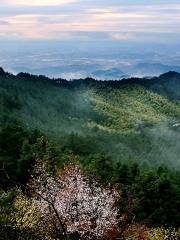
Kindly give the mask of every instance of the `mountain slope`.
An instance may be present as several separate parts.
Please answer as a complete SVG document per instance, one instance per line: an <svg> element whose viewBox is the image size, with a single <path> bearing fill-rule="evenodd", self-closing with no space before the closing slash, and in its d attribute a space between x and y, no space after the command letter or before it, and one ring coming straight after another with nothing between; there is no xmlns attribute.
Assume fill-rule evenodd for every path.
<svg viewBox="0 0 180 240"><path fill-rule="evenodd" d="M180 166L180 151L178 145L179 138L178 125L180 121L180 106L178 90L180 85L180 81L179 74L173 73L169 73L153 79L129 79L121 81L96 81L92 79L78 80L70 82L61 79L51 80L42 76L33 76L25 73L21 73L16 76L5 72L1 69L0 74L1 108L1 127L10 122L17 120L23 124L25 128L32 129L37 129L62 145L66 145L66 139L73 132L79 134L87 144L92 144L95 148L108 153L118 160L120 158L124 161L137 161L151 165L164 163L169 164L173 162L172 166ZM169 89L170 82L173 82L172 87Z"/></svg>

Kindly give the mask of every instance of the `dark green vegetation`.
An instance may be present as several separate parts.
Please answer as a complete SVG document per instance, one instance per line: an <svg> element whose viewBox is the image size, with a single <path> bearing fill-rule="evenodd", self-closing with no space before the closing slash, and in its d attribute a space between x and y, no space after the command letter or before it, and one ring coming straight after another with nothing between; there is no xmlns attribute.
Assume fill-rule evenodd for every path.
<svg viewBox="0 0 180 240"><path fill-rule="evenodd" d="M94 176L104 184L110 182L118 185L122 192L121 198L118 204L120 211L130 212L129 221L133 219L138 222L143 222L151 226L179 226L180 220L179 212L180 206L180 89L180 74L173 72L162 75L158 78L148 79L132 79L104 82L91 79L79 80L68 82L64 80L51 80L43 76L34 76L22 73L15 76L0 69L1 121L0 137L1 149L0 162L1 176L1 189L7 189L19 183L23 184L27 182L31 167L37 156L43 159L50 158L55 165L59 167L72 156L76 157L87 173ZM40 142L41 136L46 136L49 142L48 148L44 148Z"/></svg>
<svg viewBox="0 0 180 240"><path fill-rule="evenodd" d="M168 73L152 80L146 79L131 79L122 81L98 82L92 79L80 80L69 82L62 80L51 80L42 76L34 76L27 74L21 73L16 76L6 73L1 70L0 84L1 98L1 127L16 121L20 122L29 131L37 129L61 146L72 148L74 152L81 155L85 155L102 152L111 155L115 161L122 161L126 163L132 161L151 166L166 164L175 168L180 167L179 129L180 115L180 75L176 73Z"/></svg>

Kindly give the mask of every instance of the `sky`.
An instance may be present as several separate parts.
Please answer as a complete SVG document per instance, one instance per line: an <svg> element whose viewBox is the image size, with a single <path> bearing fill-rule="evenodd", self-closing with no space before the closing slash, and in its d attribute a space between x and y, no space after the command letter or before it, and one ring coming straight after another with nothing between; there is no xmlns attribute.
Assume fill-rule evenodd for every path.
<svg viewBox="0 0 180 240"><path fill-rule="evenodd" d="M162 40L171 34L178 40L180 33L180 1L178 0L124 0L95 0L22 0L1 0L0 17L0 33L1 39L48 40L46 39L67 40L79 39L84 40L93 40L98 39L105 40L110 39L115 41L128 40L143 40L146 38Z"/></svg>
<svg viewBox="0 0 180 240"><path fill-rule="evenodd" d="M0 52L5 58L9 57L9 64L6 59L5 66L13 68L10 64L11 56L16 49L17 53L21 54L28 49L28 54L35 52L40 45L43 48L41 54L46 54L47 43L54 42L58 49L62 48L63 54L65 54L64 48L67 48L67 55L78 48L80 52L87 53L87 49L90 49L89 54L92 54L93 48L96 53L96 57L102 55L102 44L104 47L104 51L111 46L107 51L112 51L111 58L116 54L115 48L122 49L126 46L128 55L135 50L144 51L151 47L156 49L160 55L165 48L165 52L169 49L169 54L179 52L180 26L180 1L178 0L91 0L0 0L0 44L1 42ZM61 48L56 42L63 43ZM0 57L0 64L3 63L2 57ZM78 47L82 43L82 49Z"/></svg>

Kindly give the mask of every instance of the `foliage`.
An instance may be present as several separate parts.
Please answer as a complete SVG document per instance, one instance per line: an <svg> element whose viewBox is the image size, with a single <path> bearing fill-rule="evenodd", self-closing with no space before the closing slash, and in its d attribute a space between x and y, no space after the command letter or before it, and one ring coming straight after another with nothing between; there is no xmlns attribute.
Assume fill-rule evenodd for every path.
<svg viewBox="0 0 180 240"><path fill-rule="evenodd" d="M95 237L103 235L107 229L113 228L118 224L117 213L117 209L115 206L115 202L118 196L118 192L114 189L109 187L103 188L96 182L93 180L89 181L87 177L84 176L81 170L77 165L69 164L64 166L63 170L57 172L56 175L52 175L49 171L49 167L46 162L38 160L35 166L35 170L29 184L30 190L36 194L33 201L33 206L38 209L42 215L41 223L48 225L51 232L50 235L53 236L63 235L67 237L69 234L76 233L83 239L92 239ZM32 210L34 207L30 207Z"/></svg>
<svg viewBox="0 0 180 240"><path fill-rule="evenodd" d="M149 235L148 236L149 240L178 240L180 237L180 232L170 228L171 229L166 229L162 227L161 228L153 229L152 228L149 232Z"/></svg>

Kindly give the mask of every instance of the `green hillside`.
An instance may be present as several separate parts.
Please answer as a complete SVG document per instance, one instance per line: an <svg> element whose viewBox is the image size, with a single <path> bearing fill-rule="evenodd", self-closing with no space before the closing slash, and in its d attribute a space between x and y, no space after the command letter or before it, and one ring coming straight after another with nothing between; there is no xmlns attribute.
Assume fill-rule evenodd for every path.
<svg viewBox="0 0 180 240"><path fill-rule="evenodd" d="M110 132L117 132L121 133L123 132L127 134L130 131L136 131L138 127L142 125L155 124L168 122L179 117L180 117L180 107L179 103L172 102L165 97L161 96L157 94L147 90L141 86L137 85L127 85L120 89L113 89L109 88L101 90L95 90L90 93L90 99L95 106L94 110L103 114L106 116L106 121L105 126L99 125L99 128L106 130Z"/></svg>
<svg viewBox="0 0 180 240"><path fill-rule="evenodd" d="M120 159L125 162L130 161L137 161L141 164L146 164L152 166L164 163L175 167L180 166L180 151L177 145L179 138L179 131L178 124L180 120L180 103L178 99L171 100L166 96L157 93L147 89L147 86L143 86L141 80L132 83L127 79L127 83L113 82L97 82L92 79L81 80L77 80L73 82L67 82L64 80L51 80L42 76L34 76L22 73L15 76L4 72L0 77L1 105L1 128L8 122L16 120L24 125L26 129L38 129L57 143L64 146L72 133L77 134L83 139L82 142L88 145L90 141L93 146L94 151L101 149L101 151L109 154L117 161ZM78 153L82 151L78 147L72 146Z"/></svg>

